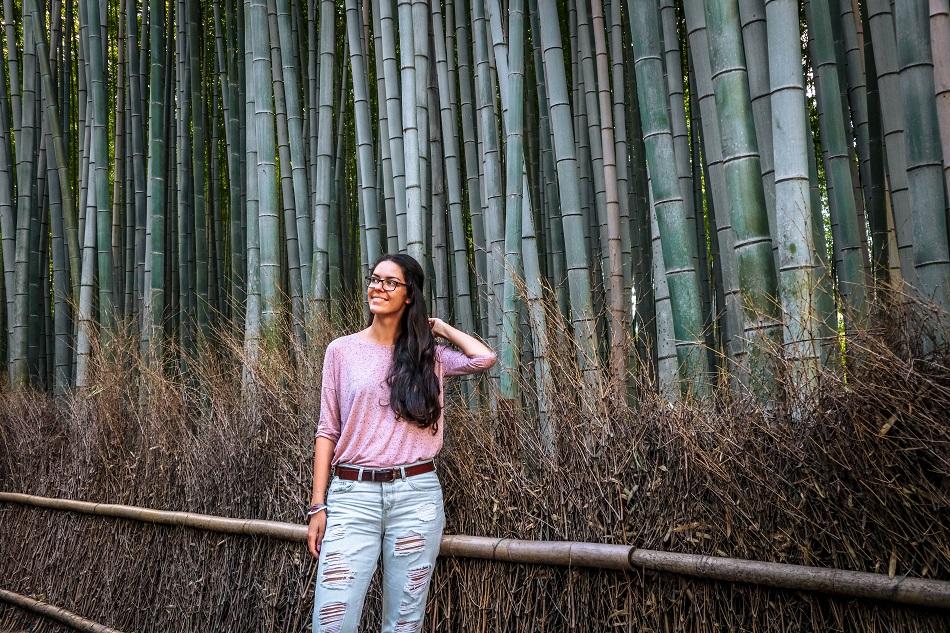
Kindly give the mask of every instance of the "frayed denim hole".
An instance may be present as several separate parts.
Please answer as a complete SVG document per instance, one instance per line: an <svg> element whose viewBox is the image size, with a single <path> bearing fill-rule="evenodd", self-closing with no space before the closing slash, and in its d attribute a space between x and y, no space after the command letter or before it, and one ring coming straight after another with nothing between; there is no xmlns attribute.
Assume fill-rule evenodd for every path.
<svg viewBox="0 0 950 633"><path fill-rule="evenodd" d="M423 551L426 544L426 539L424 535L414 531L410 531L405 535L397 538L394 545L394 554L397 556L405 556Z"/></svg>
<svg viewBox="0 0 950 633"><path fill-rule="evenodd" d="M346 536L346 527L341 524L336 524L329 529L324 536L324 541L327 542L339 540Z"/></svg>
<svg viewBox="0 0 950 633"><path fill-rule="evenodd" d="M419 597L427 586L432 569L432 565L425 565L409 570L406 583L404 590L410 597Z"/></svg>
<svg viewBox="0 0 950 633"><path fill-rule="evenodd" d="M355 576L349 567L348 562L340 551L327 554L324 564L324 568L321 583L322 586L328 589L343 589L348 587L351 583Z"/></svg>
<svg viewBox="0 0 950 633"><path fill-rule="evenodd" d="M347 605L343 602L332 602L324 605L320 608L319 615L319 623L321 633L339 633L342 629L343 621L346 613Z"/></svg>
<svg viewBox="0 0 950 633"><path fill-rule="evenodd" d="M417 633L419 630L421 622L417 620L407 620L399 619L396 623L392 633Z"/></svg>

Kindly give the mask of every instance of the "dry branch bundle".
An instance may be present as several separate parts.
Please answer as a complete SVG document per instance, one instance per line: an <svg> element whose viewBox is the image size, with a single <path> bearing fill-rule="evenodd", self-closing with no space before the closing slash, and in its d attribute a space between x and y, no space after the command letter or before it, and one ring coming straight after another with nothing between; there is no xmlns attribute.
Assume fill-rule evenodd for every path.
<svg viewBox="0 0 950 633"><path fill-rule="evenodd" d="M536 420L523 410L513 415L450 406L440 472L445 486L449 533L528 539L629 543L644 548L950 580L950 372L950 352L914 349L909 316L893 311L851 339L847 367L822 371L814 400L797 405L798 421L781 409L764 409L751 399L720 394L708 401L669 405L641 384L639 405L631 409L619 398L586 393L577 369L564 361L556 368L550 415L558 434L554 459L544 451ZM255 379L255 407L240 397L239 355L220 352L193 359L194 380L144 373L131 352L95 369L98 380L86 394L59 401L42 394L17 393L0 395L0 488L37 494L287 522L297 521L308 493L313 426L318 411L319 351L297 354L292 365L285 349L264 350ZM4 506L0 510L0 574L10 591L36 596L119 630L236 631L302 630L308 627L314 567L302 547L253 537L231 537ZM551 568L446 558L435 576L427 630L435 631L787 631L791 630L946 631L947 613L646 573ZM0 628L33 626L40 632L56 629L0 606ZM375 621L380 593L374 585L368 603L368 624Z"/></svg>

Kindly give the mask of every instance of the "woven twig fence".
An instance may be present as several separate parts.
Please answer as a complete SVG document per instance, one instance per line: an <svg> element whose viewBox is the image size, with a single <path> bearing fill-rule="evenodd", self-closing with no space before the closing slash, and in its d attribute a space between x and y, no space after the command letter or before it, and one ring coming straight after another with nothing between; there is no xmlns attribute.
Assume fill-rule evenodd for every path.
<svg viewBox="0 0 950 633"><path fill-rule="evenodd" d="M4 601L23 609L59 622L75 630L90 633L121 633L121 632L98 623L56 606L16 593L0 589L0 601Z"/></svg>
<svg viewBox="0 0 950 633"><path fill-rule="evenodd" d="M440 556L474 558L515 563L622 570L640 569L721 581L748 583L780 589L798 590L886 601L924 607L950 609L950 582L798 565L641 549L632 546L566 541L536 541L446 534L442 540ZM306 526L280 522L231 518L185 512L166 511L125 505L97 503L0 491L0 502L124 519L147 523L169 525L237 535L260 536L289 541L306 541Z"/></svg>

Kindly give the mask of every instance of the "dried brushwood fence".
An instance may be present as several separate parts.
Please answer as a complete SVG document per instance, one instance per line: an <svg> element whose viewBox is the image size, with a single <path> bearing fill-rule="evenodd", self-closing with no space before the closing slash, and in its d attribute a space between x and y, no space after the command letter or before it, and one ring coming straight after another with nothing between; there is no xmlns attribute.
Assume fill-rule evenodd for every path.
<svg viewBox="0 0 950 633"><path fill-rule="evenodd" d="M554 368L559 382L551 418L558 421L557 460L547 458L536 419L450 407L440 469L445 487L449 533L535 540L633 544L639 548L851 570L911 578L950 580L950 495L946 483L950 477L950 356L945 349L924 354L906 333L908 317L851 335L860 354L844 372L821 373L818 402L792 415L723 393L708 402L675 404L646 395L635 410L611 399L585 410L574 401L584 384L568 367ZM4 490L27 490L35 494L296 523L308 488L319 362L289 368L285 354L260 358L258 407L247 408L235 370L241 359L209 355L198 360L198 381L153 376L129 386L127 357L94 369L97 380L87 396L63 400L28 392L0 396L0 481ZM6 506L0 507L0 575L9 591L36 597L122 631L303 631L309 624L314 565L301 546L258 537L230 537L172 527L163 529L72 514ZM884 603L635 571L592 570L445 558L435 575L427 631L746 630L760 632L799 630L946 631L948 613ZM0 628L36 626L38 631L56 630L15 609L0 607ZM378 616L379 594L375 585L367 602L367 625Z"/></svg>
<svg viewBox="0 0 950 633"><path fill-rule="evenodd" d="M892 578L885 575L701 555L645 550L630 546L566 541L533 541L460 535L445 535L442 540L440 557L475 558L513 563L633 571L638 570L674 573L698 578L748 583L782 589L802 590L928 607L950 609L950 582L907 578ZM148 524L170 525L227 534L257 536L295 542L306 542L305 525L160 510L132 506L42 497L20 493L0 492L0 502L130 520Z"/></svg>

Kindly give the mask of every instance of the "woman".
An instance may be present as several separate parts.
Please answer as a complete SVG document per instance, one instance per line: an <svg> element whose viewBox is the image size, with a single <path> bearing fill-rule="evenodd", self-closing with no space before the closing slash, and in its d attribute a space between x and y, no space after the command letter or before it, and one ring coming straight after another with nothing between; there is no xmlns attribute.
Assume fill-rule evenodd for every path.
<svg viewBox="0 0 950 633"><path fill-rule="evenodd" d="M315 441L314 472L308 534L308 551L319 559L313 618L313 632L357 632L365 594L381 553L383 558L383 633L407 633L421 630L428 590L444 525L442 490L432 460L443 445L443 377L484 371L494 364L495 354L480 341L427 314L423 292L424 274L418 262L405 254L381 256L367 280L367 296L371 317L367 329L335 340L328 346L324 360L320 418ZM463 354L435 343L434 337L442 337L460 348ZM332 465L335 474L327 489Z"/></svg>

